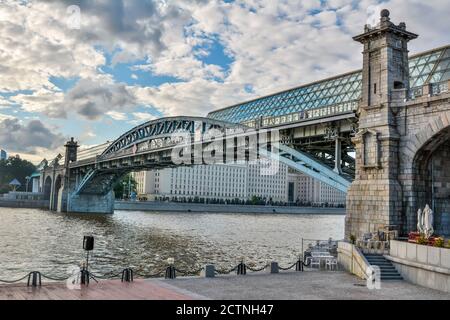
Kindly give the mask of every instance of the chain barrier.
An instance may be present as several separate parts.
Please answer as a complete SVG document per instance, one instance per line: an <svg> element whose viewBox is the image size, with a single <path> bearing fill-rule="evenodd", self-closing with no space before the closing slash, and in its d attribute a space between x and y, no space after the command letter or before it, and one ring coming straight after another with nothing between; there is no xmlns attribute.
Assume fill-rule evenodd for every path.
<svg viewBox="0 0 450 320"><path fill-rule="evenodd" d="M295 266L296 268L297 262L294 263L290 266L285 268L284 268L280 266L278 268L283 271L287 271L293 269Z"/></svg>
<svg viewBox="0 0 450 320"><path fill-rule="evenodd" d="M184 275L185 276L194 276L199 274L204 268L202 266L202 268L192 271L188 271L180 270L176 268L175 267L175 271L179 273Z"/></svg>
<svg viewBox="0 0 450 320"><path fill-rule="evenodd" d="M92 273L88 273L95 280L96 278L104 280L121 279L122 282L133 282L135 276L145 279L156 278L161 277L165 275L166 279L176 279L176 273L182 274L184 276L194 276L199 274L204 269L203 267L196 270L182 270L178 269L172 265L169 265L166 269L158 271L157 273L151 274L144 274L136 272L131 268L127 268L117 273L110 272L104 275L100 275ZM59 277L50 275L42 274L39 272L34 271L29 273L21 278L14 280L6 280L0 279L0 283L12 284L21 282L28 278L27 285L30 286L41 286L41 278L53 281L61 282L70 279L70 276L64 277ZM221 275L227 275L235 272L239 275L244 275L247 273L247 269L253 272L260 272L270 267L270 263L258 268L254 268L247 265L243 262L242 262L229 270L219 269L215 269L215 273ZM296 271L303 271L303 266L309 266L312 262L305 263L301 260L299 260L287 267L278 266L279 270L287 271L295 268ZM83 270L79 270L82 277L83 277Z"/></svg>
<svg viewBox="0 0 450 320"><path fill-rule="evenodd" d="M29 277L32 273L30 273L21 278L16 280L4 280L0 279L0 283L3 283L12 284L20 282Z"/></svg>
<svg viewBox="0 0 450 320"><path fill-rule="evenodd" d="M235 267L231 269L226 271L217 269L214 271L218 274L225 275L227 275L237 270L239 266L238 264L236 267L235 265Z"/></svg>
<svg viewBox="0 0 450 320"><path fill-rule="evenodd" d="M248 265L246 266L247 268L248 269L253 272L260 272L264 270L270 266L270 264L266 264L266 265L260 268L258 268L256 269L249 266Z"/></svg>

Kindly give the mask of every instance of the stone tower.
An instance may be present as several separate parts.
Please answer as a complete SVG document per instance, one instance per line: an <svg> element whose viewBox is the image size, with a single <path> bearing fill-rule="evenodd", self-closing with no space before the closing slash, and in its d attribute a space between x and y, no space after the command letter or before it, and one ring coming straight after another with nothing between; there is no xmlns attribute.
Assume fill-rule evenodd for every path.
<svg viewBox="0 0 450 320"><path fill-rule="evenodd" d="M395 117L396 110L404 104L409 85L408 42L418 36L406 30L406 23L394 24L390 21L390 14L388 10L382 10L379 25L372 27L367 25L363 34L357 36L353 39L363 44L363 84L362 97L359 107L359 131L354 140L356 151L356 173L355 180L349 190L347 199L346 236L347 240L351 234L359 238L365 233L377 231L386 227L400 230L402 222L402 189L398 179L399 156L398 152L399 136L396 126Z"/></svg>
<svg viewBox="0 0 450 320"><path fill-rule="evenodd" d="M74 140L73 136L70 141L68 141L65 145L66 150L65 151L65 164L66 168L71 162L76 162L77 160L77 151L79 147L78 143L75 141Z"/></svg>

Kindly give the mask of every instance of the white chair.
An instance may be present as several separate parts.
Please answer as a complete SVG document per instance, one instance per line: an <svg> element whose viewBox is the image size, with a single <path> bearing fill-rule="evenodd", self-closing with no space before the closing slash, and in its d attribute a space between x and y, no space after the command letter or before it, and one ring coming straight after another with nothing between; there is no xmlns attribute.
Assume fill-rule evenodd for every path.
<svg viewBox="0 0 450 320"><path fill-rule="evenodd" d="M313 266L318 266L319 269L320 267L320 265L321 259L317 257L312 257L311 260L310 264L310 268L313 268Z"/></svg>
<svg viewBox="0 0 450 320"><path fill-rule="evenodd" d="M331 259L326 259L326 268L330 270L337 270L338 262L337 264L337 259L335 258L329 258Z"/></svg>

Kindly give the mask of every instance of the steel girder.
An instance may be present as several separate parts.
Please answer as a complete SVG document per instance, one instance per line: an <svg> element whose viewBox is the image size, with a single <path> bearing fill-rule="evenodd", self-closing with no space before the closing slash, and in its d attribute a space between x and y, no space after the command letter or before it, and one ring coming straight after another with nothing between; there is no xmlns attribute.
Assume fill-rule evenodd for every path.
<svg viewBox="0 0 450 320"><path fill-rule="evenodd" d="M315 159L303 152L298 151L287 146L281 144L278 146L279 150L279 154L265 150L260 150L260 154L266 157L274 160L278 160L291 168L301 172L318 180L324 183L345 193L346 193L352 181L350 181L335 172L328 167L322 164Z"/></svg>

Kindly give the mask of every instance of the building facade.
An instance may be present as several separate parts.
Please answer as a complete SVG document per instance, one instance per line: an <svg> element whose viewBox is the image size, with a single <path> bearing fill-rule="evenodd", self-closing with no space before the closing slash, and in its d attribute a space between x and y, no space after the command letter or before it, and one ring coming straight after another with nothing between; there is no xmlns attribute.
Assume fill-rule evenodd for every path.
<svg viewBox="0 0 450 320"><path fill-rule="evenodd" d="M304 174L290 171L289 174L289 202L299 202L305 204L327 204L335 206L344 206L346 202L346 194L324 183Z"/></svg>
<svg viewBox="0 0 450 320"><path fill-rule="evenodd" d="M251 164L215 165L200 165L189 167L185 167L169 168L161 170L132 173L138 185L137 191L141 195L145 195L149 200L155 196L168 197L172 199L196 198L227 200L246 200L257 197L268 202L287 202L287 176L288 171L287 166L283 165L279 167L269 163L253 163Z"/></svg>
<svg viewBox="0 0 450 320"><path fill-rule="evenodd" d="M172 200L195 199L238 200L242 201L256 199L269 203L327 204L336 206L345 204L345 194L323 183L301 173L290 171L286 165L272 161L268 162L228 165L201 165L190 167L167 168L161 170L137 172L132 174L137 183L137 191L141 198L152 200L156 197L168 198Z"/></svg>
<svg viewBox="0 0 450 320"><path fill-rule="evenodd" d="M8 158L7 153L5 150L1 149L0 150L0 160L6 160Z"/></svg>

